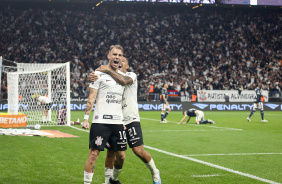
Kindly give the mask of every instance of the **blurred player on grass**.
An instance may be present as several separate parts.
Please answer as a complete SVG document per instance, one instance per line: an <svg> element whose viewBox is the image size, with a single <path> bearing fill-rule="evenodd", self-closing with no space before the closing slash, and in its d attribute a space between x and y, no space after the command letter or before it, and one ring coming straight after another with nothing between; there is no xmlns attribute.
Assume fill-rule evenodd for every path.
<svg viewBox="0 0 282 184"><path fill-rule="evenodd" d="M64 106L59 110L58 109L57 117L57 121L59 125L65 125L66 123L65 119L66 117L66 111L67 113L66 105L62 105Z"/></svg>
<svg viewBox="0 0 282 184"><path fill-rule="evenodd" d="M162 87L161 100L161 106L162 110L161 115L161 123L167 123L167 122L166 118L171 110L167 99L168 99L168 93L167 91L168 85L169 84L165 83L163 89Z"/></svg>
<svg viewBox="0 0 282 184"><path fill-rule="evenodd" d="M128 60L124 57L122 60L122 64L119 69L121 71L126 74L123 76L111 70L108 70L108 67L102 66L97 70L103 72L104 72L112 76L116 81L122 85L125 85L125 89L123 97L122 105L122 109L124 117L124 122L126 129L126 133L127 139L129 146L135 154L137 156L141 159L148 168L152 174L153 184L161 184L160 173L155 164L151 156L148 152L144 150L143 141L142 129L141 128L139 113L137 99L137 77L135 73L131 72L126 72L129 67ZM115 158L114 151L109 146L105 163L105 183L108 184L108 178L112 176L113 170L112 172L113 165ZM94 75L95 77L94 71L90 76L91 81L95 80Z"/></svg>
<svg viewBox="0 0 282 184"><path fill-rule="evenodd" d="M187 121L185 121L187 122L182 124L184 124L188 123L190 121L191 117L196 117L196 124L207 124L207 123L211 124L215 124L215 122L214 121L209 119L207 120L205 120L204 113L203 111L198 110L191 108L193 109L191 109L184 111L183 112L184 117L182 119L178 124L181 124L185 120L187 116L189 117Z"/></svg>
<svg viewBox="0 0 282 184"><path fill-rule="evenodd" d="M38 106L44 107L43 108L43 115L42 119L43 123L46 123L48 119L48 112L51 108L52 104L52 100L49 97L45 96L41 96L37 94L36 93L35 98Z"/></svg>
<svg viewBox="0 0 282 184"><path fill-rule="evenodd" d="M256 109L260 110L261 116L261 122L268 122L268 121L264 119L263 103L262 99L264 99L264 96L262 94L262 85L261 83L257 86L259 87L255 89L256 97L256 99L253 105L253 108L250 114L247 118L248 121L251 122L251 117L254 113L256 110Z"/></svg>

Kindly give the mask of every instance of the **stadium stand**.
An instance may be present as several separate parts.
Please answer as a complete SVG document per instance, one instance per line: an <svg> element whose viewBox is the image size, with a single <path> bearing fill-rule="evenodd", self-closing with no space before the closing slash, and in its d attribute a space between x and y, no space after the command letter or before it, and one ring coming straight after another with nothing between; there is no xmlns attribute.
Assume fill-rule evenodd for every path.
<svg viewBox="0 0 282 184"><path fill-rule="evenodd" d="M88 5L78 4L54 4L47 6L40 3L8 3L2 2L0 7L0 43L1 56L6 59L17 62L44 63L56 63L71 62L71 79L73 98L79 97L87 97L87 75L102 64L106 64L106 59L107 48L112 44L119 44L124 47L126 55L132 64L130 70L137 72L139 84L139 97L145 97L149 85L154 85L154 91L159 91L165 80L169 82L169 89L184 91L190 94L200 89L207 89L211 90L220 89L234 89L239 90L241 85L245 89L253 90L258 82L263 82L270 92L270 97L282 97L281 69L282 17L280 10L267 9L227 8L218 8L202 7L195 9L185 7L151 6L136 6L132 5L117 6L104 4L94 9ZM2 74L2 97L6 98L5 87L7 82L6 75ZM4 66L12 64L4 61Z"/></svg>

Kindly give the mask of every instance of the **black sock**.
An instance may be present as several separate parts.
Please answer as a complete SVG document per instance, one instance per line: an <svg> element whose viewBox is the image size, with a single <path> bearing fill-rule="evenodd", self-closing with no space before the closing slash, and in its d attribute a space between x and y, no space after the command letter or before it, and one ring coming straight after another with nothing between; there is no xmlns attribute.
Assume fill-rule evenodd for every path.
<svg viewBox="0 0 282 184"><path fill-rule="evenodd" d="M164 116L164 120L166 118L169 113L167 110Z"/></svg>
<svg viewBox="0 0 282 184"><path fill-rule="evenodd" d="M251 117L254 113L256 111L252 110L249 116L250 119Z"/></svg>
<svg viewBox="0 0 282 184"><path fill-rule="evenodd" d="M261 110L261 119L264 120L264 112L265 111Z"/></svg>
<svg viewBox="0 0 282 184"><path fill-rule="evenodd" d="M199 124L207 124L208 122L208 120L203 120L205 121L200 121Z"/></svg>

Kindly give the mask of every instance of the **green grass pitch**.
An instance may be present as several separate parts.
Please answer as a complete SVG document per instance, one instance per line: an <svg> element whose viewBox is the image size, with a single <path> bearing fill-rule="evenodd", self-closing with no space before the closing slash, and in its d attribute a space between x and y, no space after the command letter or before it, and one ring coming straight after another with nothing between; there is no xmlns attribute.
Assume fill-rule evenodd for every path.
<svg viewBox="0 0 282 184"><path fill-rule="evenodd" d="M195 125L195 118L191 118L189 124L176 124L183 117L180 111L171 112L167 118L168 124L160 124L160 112L144 112L140 112L145 148L152 156L161 174L162 184L241 184L282 183L282 112L265 112L265 119L269 120L266 124L260 121L260 112L255 112L250 123L246 119L250 112L229 111L205 112L205 118L215 120L216 125ZM42 129L58 130L78 136L78 138L57 138L10 136L0 135L0 184L78 184L83 183L83 174L84 164L88 154L88 139L89 133L77 125L70 127L42 127ZM123 170L119 178L123 184L152 184L151 174L145 165L129 149L126 153L126 159ZM96 164L96 168L92 184L98 184L104 183L104 168L105 152L101 152ZM72 111L72 120L83 119L83 111Z"/></svg>

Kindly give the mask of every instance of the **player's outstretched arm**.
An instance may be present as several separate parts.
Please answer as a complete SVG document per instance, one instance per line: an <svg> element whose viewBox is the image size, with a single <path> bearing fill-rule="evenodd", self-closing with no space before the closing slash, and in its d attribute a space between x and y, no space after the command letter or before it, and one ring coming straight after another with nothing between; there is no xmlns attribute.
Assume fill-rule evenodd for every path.
<svg viewBox="0 0 282 184"><path fill-rule="evenodd" d="M186 122L187 123L190 121L191 117L190 115L188 119Z"/></svg>
<svg viewBox="0 0 282 184"><path fill-rule="evenodd" d="M180 124L185 120L187 116L185 114L184 116L180 122L177 124Z"/></svg>
<svg viewBox="0 0 282 184"><path fill-rule="evenodd" d="M90 88L90 92L88 100L86 106L85 111L84 120L82 128L88 129L89 127L89 121L88 123L89 116L92 110L95 100L97 96L98 90L96 89Z"/></svg>
<svg viewBox="0 0 282 184"><path fill-rule="evenodd" d="M131 85L133 82L132 78L127 76L124 76L120 74L119 73L109 69L109 67L103 65L101 66L96 70L98 71L109 74L116 82L123 86L127 85Z"/></svg>

